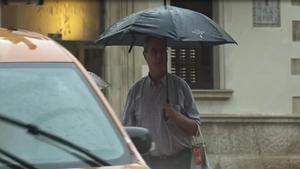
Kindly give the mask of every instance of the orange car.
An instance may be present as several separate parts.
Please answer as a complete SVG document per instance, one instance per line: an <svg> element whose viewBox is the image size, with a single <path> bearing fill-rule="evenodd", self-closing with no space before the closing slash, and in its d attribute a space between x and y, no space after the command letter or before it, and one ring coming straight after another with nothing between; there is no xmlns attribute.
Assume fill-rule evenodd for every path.
<svg viewBox="0 0 300 169"><path fill-rule="evenodd" d="M86 70L72 54L54 41L40 34L21 30L11 30L0 28L0 168L25 168L30 169L41 168L45 169L64 168L92 168L97 167L109 169L147 169L148 167L142 158L140 154L149 151L151 144L151 139L146 129L140 128L127 128L127 132L120 122L104 96ZM133 142L138 143L135 148Z"/></svg>

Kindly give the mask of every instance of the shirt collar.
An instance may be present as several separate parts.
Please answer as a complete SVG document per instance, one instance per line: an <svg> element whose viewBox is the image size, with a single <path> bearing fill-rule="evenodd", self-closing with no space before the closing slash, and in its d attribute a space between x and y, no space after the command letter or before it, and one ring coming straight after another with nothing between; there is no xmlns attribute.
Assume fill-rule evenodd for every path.
<svg viewBox="0 0 300 169"><path fill-rule="evenodd" d="M151 78L149 74L149 72L146 80L148 84L152 87L157 86L165 86L166 84L166 75L165 75L160 79L158 83L155 83Z"/></svg>

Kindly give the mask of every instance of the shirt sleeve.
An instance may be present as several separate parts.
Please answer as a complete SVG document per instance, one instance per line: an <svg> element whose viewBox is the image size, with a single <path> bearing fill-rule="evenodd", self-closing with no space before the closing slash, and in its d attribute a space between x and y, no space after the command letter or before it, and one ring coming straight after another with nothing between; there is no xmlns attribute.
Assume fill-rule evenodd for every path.
<svg viewBox="0 0 300 169"><path fill-rule="evenodd" d="M184 110L183 110L186 115L190 118L194 120L199 124L200 124L200 114L195 103L194 96L193 98L192 92L190 88L186 82L184 81L183 87L184 101Z"/></svg>
<svg viewBox="0 0 300 169"><path fill-rule="evenodd" d="M136 126L136 121L134 106L134 92L133 88L131 88L128 93L127 99L125 105L124 110L122 114L123 114L123 125L128 126Z"/></svg>

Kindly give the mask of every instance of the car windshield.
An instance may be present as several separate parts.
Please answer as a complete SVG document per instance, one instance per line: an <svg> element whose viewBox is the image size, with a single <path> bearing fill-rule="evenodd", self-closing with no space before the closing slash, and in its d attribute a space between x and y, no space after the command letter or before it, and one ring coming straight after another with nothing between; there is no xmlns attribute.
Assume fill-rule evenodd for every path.
<svg viewBox="0 0 300 169"><path fill-rule="evenodd" d="M132 160L127 147L119 132L116 128L111 118L105 112L106 110L102 104L100 99L93 93L87 82L75 65L68 63L24 63L20 64L12 63L2 63L0 66L0 113L13 118L21 120L26 123L30 123L37 126L42 129L64 138L78 145L83 147L103 159L108 161L113 164L130 163ZM50 168L60 166L78 167L86 165L75 157L51 145L36 139L24 131L24 130L0 121L0 147L37 166L43 166L43 168Z"/></svg>

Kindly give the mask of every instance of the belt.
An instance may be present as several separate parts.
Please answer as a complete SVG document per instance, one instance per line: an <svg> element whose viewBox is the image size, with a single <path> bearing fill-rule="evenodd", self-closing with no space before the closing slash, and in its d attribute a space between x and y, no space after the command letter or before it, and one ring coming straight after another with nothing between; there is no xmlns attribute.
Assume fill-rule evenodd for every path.
<svg viewBox="0 0 300 169"><path fill-rule="evenodd" d="M191 150L188 148L186 148L170 155L160 155L156 156L148 155L143 158L150 159L164 159L162 160L166 159L169 159L177 157L182 154L189 153L191 153Z"/></svg>

